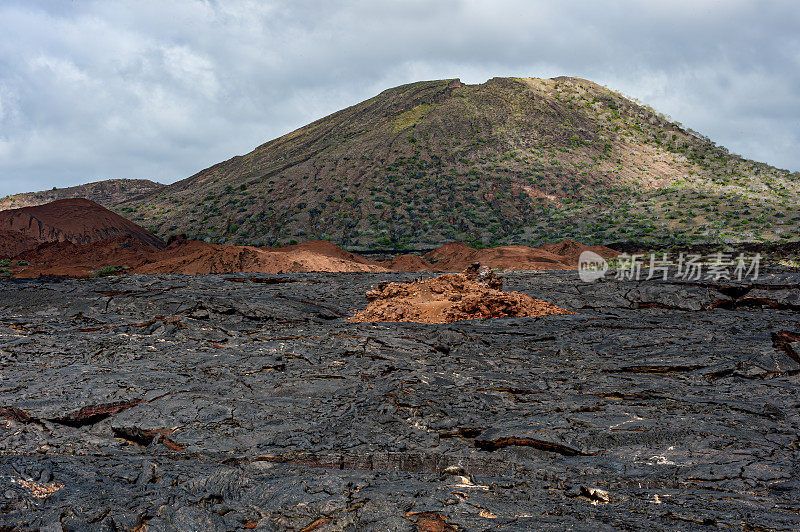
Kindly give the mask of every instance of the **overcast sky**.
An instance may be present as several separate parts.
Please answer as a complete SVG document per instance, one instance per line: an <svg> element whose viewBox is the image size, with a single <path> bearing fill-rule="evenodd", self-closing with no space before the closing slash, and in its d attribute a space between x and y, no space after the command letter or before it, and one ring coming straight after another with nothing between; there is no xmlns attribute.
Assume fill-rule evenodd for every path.
<svg viewBox="0 0 800 532"><path fill-rule="evenodd" d="M551 77L566 74L587 78L634 97L742 155L794 170L800 170L800 7L799 1L683 0L644 1L420 0L285 1L115 0L0 0L0 194L67 186L107 178L148 178L168 184L337 110L370 97L387 88L412 81L458 77L473 84L495 76Z"/></svg>

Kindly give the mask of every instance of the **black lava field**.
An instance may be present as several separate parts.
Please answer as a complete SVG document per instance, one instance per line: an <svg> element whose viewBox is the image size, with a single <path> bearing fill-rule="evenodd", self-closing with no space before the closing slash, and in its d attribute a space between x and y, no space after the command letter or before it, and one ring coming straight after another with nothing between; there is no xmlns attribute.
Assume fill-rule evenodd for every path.
<svg viewBox="0 0 800 532"><path fill-rule="evenodd" d="M0 530L517 530L521 529L798 530L800 521L800 274L774 270L753 283L608 280L585 285L574 271L506 274L505 286L578 313L537 318L513 318L434 325L407 323L350 324L345 319L366 306L365 292L381 281L423 279L420 274L146 275L67 280L7 280L0 282Z"/></svg>

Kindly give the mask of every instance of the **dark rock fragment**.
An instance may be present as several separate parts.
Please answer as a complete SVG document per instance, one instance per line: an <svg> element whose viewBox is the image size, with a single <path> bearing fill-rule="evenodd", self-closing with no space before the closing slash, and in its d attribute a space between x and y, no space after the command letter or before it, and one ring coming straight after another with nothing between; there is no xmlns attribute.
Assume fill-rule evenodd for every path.
<svg viewBox="0 0 800 532"><path fill-rule="evenodd" d="M778 349L783 351L796 362L800 363L800 350L798 347L800 344L800 333L788 331L779 331L772 334L773 345Z"/></svg>
<svg viewBox="0 0 800 532"><path fill-rule="evenodd" d="M28 423L31 419L30 415L18 408L14 407L0 407L0 418L6 419L23 423Z"/></svg>
<svg viewBox="0 0 800 532"><path fill-rule="evenodd" d="M503 290L503 281L501 277L497 275L493 269L487 266L483 266L478 262L474 262L462 271L467 279L483 284L489 288L497 290Z"/></svg>
<svg viewBox="0 0 800 532"><path fill-rule="evenodd" d="M525 436L518 436L510 435L493 437L495 433L488 431L474 439L474 446L482 450L491 452L508 447L529 447L543 451L555 453L566 456L590 456L595 453L585 452L568 446L563 444Z"/></svg>

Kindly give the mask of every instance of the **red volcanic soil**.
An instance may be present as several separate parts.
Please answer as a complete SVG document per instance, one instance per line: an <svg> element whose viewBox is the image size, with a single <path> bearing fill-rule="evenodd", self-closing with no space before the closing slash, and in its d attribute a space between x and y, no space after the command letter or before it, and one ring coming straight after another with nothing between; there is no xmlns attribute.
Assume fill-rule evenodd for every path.
<svg viewBox="0 0 800 532"><path fill-rule="evenodd" d="M16 232L0 230L0 259L9 258L14 257L23 252L31 249L35 249L40 243L34 238Z"/></svg>
<svg viewBox="0 0 800 532"><path fill-rule="evenodd" d="M476 249L460 242L448 243L420 257L415 255L400 255L389 260L378 263L392 271L433 271L438 272L459 271L476 262L492 268L504 270L532 270L575 269L578 264L578 258L583 251L592 251L605 258L615 257L620 253L604 246L587 246L570 239L557 243L535 247L529 247L520 245L504 246L487 249Z"/></svg>
<svg viewBox="0 0 800 532"><path fill-rule="evenodd" d="M519 245L515 246L505 246L487 249L474 249L462 243L454 242L440 247L426 254L425 258L443 270L448 271L458 271L470 264L476 262L495 268L506 270L568 269L567 265L562 263L560 256L534 248Z"/></svg>
<svg viewBox="0 0 800 532"><path fill-rule="evenodd" d="M565 240L558 244L529 247L520 245L504 246L487 249L475 249L459 242L446 244L428 253L424 256L433 266L441 271L458 271L475 262L494 268L505 270L533 270L576 269L580 252L587 250L593 251L606 258L618 255L617 251L601 246L586 246L572 240Z"/></svg>
<svg viewBox="0 0 800 532"><path fill-rule="evenodd" d="M402 254L404 255L399 255L389 260L379 261L380 264L390 270L395 271L446 271L419 256L411 254Z"/></svg>
<svg viewBox="0 0 800 532"><path fill-rule="evenodd" d="M118 266L130 269L148 261L156 252L137 239L127 236L116 237L82 245L78 245L71 242L51 242L40 244L37 248L19 254L15 259L26 261L31 265L15 273L14 277L21 278L56 277L85 277L94 275L98 270L108 266Z"/></svg>
<svg viewBox="0 0 800 532"><path fill-rule="evenodd" d="M277 251L287 253L311 253L360 264L377 265L378 263L364 258L351 252L349 252L330 242L321 240L317 240L297 244L270 248L263 248L272 251Z"/></svg>
<svg viewBox="0 0 800 532"><path fill-rule="evenodd" d="M601 245L587 246L571 239L566 239L557 244L546 244L539 246L539 249L549 252L562 257L561 262L575 268L578 264L580 254L585 251L591 251L606 259L618 256L620 253L613 249Z"/></svg>
<svg viewBox="0 0 800 532"><path fill-rule="evenodd" d="M40 206L0 211L0 257L28 261L28 266L14 265L12 269L16 277L64 276L77 277L94 275L105 267L118 267L130 272L146 274L167 273L197 274L216 273L279 273L302 272L459 271L476 262L492 268L508 270L571 269L576 267L579 254L585 250L592 250L604 257L616 256L617 252L601 246L584 246L572 240L540 247L510 246L478 250L461 243L449 243L421 257L414 255L401 255L387 261L372 261L325 241L313 241L294 245L271 248L219 245L179 238L166 247L163 242L141 227L90 201L82 199L64 199Z"/></svg>
<svg viewBox="0 0 800 532"><path fill-rule="evenodd" d="M70 242L57 242L41 244L38 248L23 253L15 258L26 260L31 265L15 273L15 277L25 278L48 277L82 277L94 275L98 270L108 266L120 266L131 272L145 274L168 273L196 274L217 273L282 273L315 271L338 272L388 271L383 267L365 262L350 261L335 255L348 254L340 249L341 254L332 249L332 244L324 247L326 254L314 252L308 249L266 249L244 246L215 245L199 241L178 239L162 250L154 251L135 239L128 237L120 237L78 246Z"/></svg>
<svg viewBox="0 0 800 532"><path fill-rule="evenodd" d="M614 256L618 253L602 246L589 247L570 242L536 248L513 246L477 250L460 243L447 244L427 254L425 258L414 255L400 255L390 260L372 261L342 249L332 243L319 241L273 248L261 248L246 246L217 245L194 240L178 239L164 249L156 250L135 237L129 235L106 239L82 245L67 241L38 244L29 237L17 233L6 236L0 231L0 250L9 249L5 256L27 261L30 265L23 268L13 268L17 277L65 276L74 277L90 276L106 266L125 267L126 271L144 274L169 273L194 274L221 273L284 273L318 271L329 272L434 271L434 272L457 271L477 262L492 268L507 270L563 270L575 268L580 251L590 249L605 257ZM565 256L548 251L545 248L563 251Z"/></svg>
<svg viewBox="0 0 800 532"><path fill-rule="evenodd" d="M313 242L276 248L260 248L245 246L215 245L192 240L178 240L163 250L154 254L149 262L136 268L135 273L182 273L186 274L247 272L280 273L317 271L332 272L354 272L387 271L383 267L352 254L327 242Z"/></svg>
<svg viewBox="0 0 800 532"><path fill-rule="evenodd" d="M437 324L473 319L487 319L507 317L534 317L557 314L573 314L548 302L534 299L527 294L501 291L502 281L492 274L483 280L480 276L470 275L466 272L455 274L445 274L432 279L405 283L383 283L366 294L369 302L365 310L356 313L349 321L354 322L411 322Z"/></svg>
<svg viewBox="0 0 800 532"><path fill-rule="evenodd" d="M162 241L138 225L89 200L79 198L58 200L44 205L0 211L0 231L5 231L18 233L41 242L71 242L77 244L87 244L102 240L124 236L131 237L154 249L165 247Z"/></svg>

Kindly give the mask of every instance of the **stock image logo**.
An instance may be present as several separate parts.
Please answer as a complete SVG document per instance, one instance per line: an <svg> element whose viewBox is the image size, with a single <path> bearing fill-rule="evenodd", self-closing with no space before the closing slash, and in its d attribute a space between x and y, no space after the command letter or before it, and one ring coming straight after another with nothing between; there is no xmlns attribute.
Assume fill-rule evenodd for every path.
<svg viewBox="0 0 800 532"><path fill-rule="evenodd" d="M578 266L578 271L581 281L586 282L592 282L604 277L609 269L609 265L607 260L595 252L587 250L582 252L579 257Z"/></svg>
<svg viewBox="0 0 800 532"><path fill-rule="evenodd" d="M761 254L749 256L742 253L737 254L720 252L707 256L686 253L672 254L668 253L632 254L624 253L611 259L606 259L591 251L585 251L580 254L578 264L578 274L582 282L593 282L603 278L611 271L615 280L643 280L658 279L667 280L671 278L685 281L756 280L759 275Z"/></svg>

